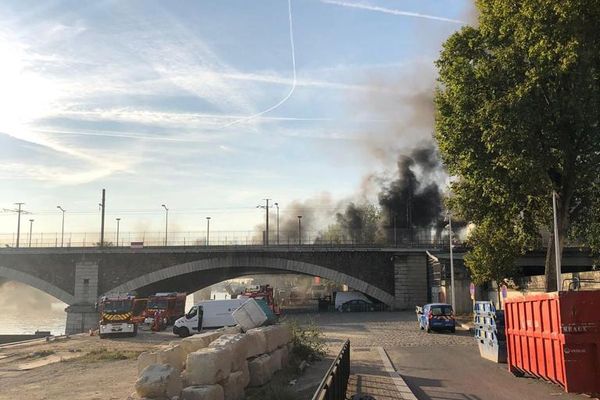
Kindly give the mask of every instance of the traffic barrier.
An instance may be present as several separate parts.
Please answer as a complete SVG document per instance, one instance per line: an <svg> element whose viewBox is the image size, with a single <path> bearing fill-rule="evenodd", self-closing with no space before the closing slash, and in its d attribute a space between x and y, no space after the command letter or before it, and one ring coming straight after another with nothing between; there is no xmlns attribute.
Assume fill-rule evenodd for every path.
<svg viewBox="0 0 600 400"><path fill-rule="evenodd" d="M494 304L488 301L477 301L474 306L474 322L475 338L477 341L481 357L497 363L505 363L507 359L507 354L505 332L504 312L500 310L496 310Z"/></svg>
<svg viewBox="0 0 600 400"><path fill-rule="evenodd" d="M600 291L582 291L580 292L555 292L508 299L506 303L506 328L508 347L508 358L509 370L516 375L528 374L562 385L566 392L587 393L596 394L600 393L600 312Z"/></svg>

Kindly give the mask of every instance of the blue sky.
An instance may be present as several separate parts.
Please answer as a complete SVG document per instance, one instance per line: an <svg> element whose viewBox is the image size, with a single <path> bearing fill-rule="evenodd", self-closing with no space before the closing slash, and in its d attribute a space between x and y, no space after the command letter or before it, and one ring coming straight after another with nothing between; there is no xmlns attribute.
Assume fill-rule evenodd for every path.
<svg viewBox="0 0 600 400"><path fill-rule="evenodd" d="M163 230L162 203L170 206L172 230L204 230L204 216L211 215L214 230L251 230L263 217L255 207L265 196L280 202L283 214L292 201L324 196L334 200L357 197L366 175L393 170L396 152L427 138L431 131L428 122L415 126L412 106L405 100L418 92L430 90L436 76L432 65L445 38L464 24L472 10L470 0L321 0L291 0L297 84L289 97L278 107L253 119L248 117L262 113L287 98L294 85L287 0L170 2L157 1L4 1L0 6L0 150L1 208L12 208L14 202L25 202L36 231L55 232L59 227L58 203L68 210L66 231L98 231L98 204L101 188L107 188L109 228L121 216L124 230ZM13 233L17 227L14 213L0 213L0 233Z"/></svg>

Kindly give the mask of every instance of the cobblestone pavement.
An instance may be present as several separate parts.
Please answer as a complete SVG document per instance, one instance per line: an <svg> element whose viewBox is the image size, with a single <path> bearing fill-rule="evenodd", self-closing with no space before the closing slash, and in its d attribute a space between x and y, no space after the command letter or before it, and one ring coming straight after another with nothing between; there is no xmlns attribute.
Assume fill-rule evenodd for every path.
<svg viewBox="0 0 600 400"><path fill-rule="evenodd" d="M407 399L432 400L502 400L525 399L581 399L585 397L564 393L561 387L535 379L517 378L508 372L505 364L496 364L480 357L476 342L468 331L460 328L454 333L427 333L419 329L414 312L378 312L374 313L328 313L294 316L304 321L312 320L321 327L332 352L336 353L347 338L351 340L351 373L348 396L358 393L371 395L378 400Z"/></svg>
<svg viewBox="0 0 600 400"><path fill-rule="evenodd" d="M348 398L355 394L369 394L378 400L415 399L411 391L401 377L393 373L393 367L388 360L385 350L397 347L445 346L450 345L461 347L474 346L472 337L465 331L454 334L428 334L419 330L414 312L340 313L333 313L293 316L304 322L312 320L321 327L331 352L336 353L346 339L351 339L351 375L348 388Z"/></svg>
<svg viewBox="0 0 600 400"><path fill-rule="evenodd" d="M335 346L338 342L340 346L349 337L352 347L382 347L386 349L394 347L435 346L442 345L475 346L473 338L468 332L459 330L456 334L428 334L419 330L415 312L390 312L358 313L346 313L332 312L311 315L293 316L304 321L312 320L322 328L329 344Z"/></svg>

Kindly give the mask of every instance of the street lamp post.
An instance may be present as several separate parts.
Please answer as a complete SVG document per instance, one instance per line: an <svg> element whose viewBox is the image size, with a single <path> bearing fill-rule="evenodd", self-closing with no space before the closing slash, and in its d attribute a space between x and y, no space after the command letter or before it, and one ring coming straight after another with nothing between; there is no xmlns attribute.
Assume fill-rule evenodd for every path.
<svg viewBox="0 0 600 400"><path fill-rule="evenodd" d="M116 218L117 225L116 236L116 246L119 247L119 240L120 222L121 218Z"/></svg>
<svg viewBox="0 0 600 400"><path fill-rule="evenodd" d="M210 228L210 222L211 218L209 215L207 218L206 216L207 223L207 227L206 242L206 246L209 246L209 242Z"/></svg>
<svg viewBox="0 0 600 400"><path fill-rule="evenodd" d="M448 214L449 228L449 242L450 258L451 280L451 302L453 310L456 314L455 293L455 280L454 273L453 250L453 234L452 227L451 216L452 215Z"/></svg>
<svg viewBox="0 0 600 400"><path fill-rule="evenodd" d="M102 200L100 205L101 209L101 222L100 243L100 247L104 247L105 243L104 237L105 229L105 221L106 199L106 190L102 188Z"/></svg>
<svg viewBox="0 0 600 400"><path fill-rule="evenodd" d="M260 205L256 207L259 208L264 208L266 212L265 218L266 220L265 232L264 239L264 244L266 247L269 243L269 201L272 199L264 199L266 203L266 205Z"/></svg>
<svg viewBox="0 0 600 400"><path fill-rule="evenodd" d="M276 226L277 230L277 238L276 236L277 245L281 244L280 243L280 239L279 241L280 236L279 223L279 206L278 202L274 203L274 204L277 210L277 222Z"/></svg>
<svg viewBox="0 0 600 400"><path fill-rule="evenodd" d="M168 212L169 210L164 203L162 206L165 210L165 238L164 245L167 246L168 234Z"/></svg>
<svg viewBox="0 0 600 400"><path fill-rule="evenodd" d="M559 245L558 227L557 210L557 196L558 198L557 192L553 190L552 196L553 204L553 211L554 233L555 260L556 276L556 284L557 292L561 291L561 262L559 252L560 252Z"/></svg>
<svg viewBox="0 0 600 400"><path fill-rule="evenodd" d="M34 220L35 219L30 219L29 222L30 222L29 239L29 247L31 247L32 237L32 227Z"/></svg>
<svg viewBox="0 0 600 400"><path fill-rule="evenodd" d="M22 207L25 203L19 202L21 203L16 203L14 204L18 206L17 212L18 216L17 233L16 242L16 247L19 248L20 242L20 229L21 213L23 212Z"/></svg>
<svg viewBox="0 0 600 400"><path fill-rule="evenodd" d="M298 240L298 244L301 245L302 243L302 239L301 241L302 236L301 223L302 216L300 214L298 217L297 215L298 221L298 233L299 235Z"/></svg>
<svg viewBox="0 0 600 400"><path fill-rule="evenodd" d="M64 243L64 229L65 213L66 209L65 211L60 205L56 207L62 212L62 216L61 231L61 247L63 247Z"/></svg>

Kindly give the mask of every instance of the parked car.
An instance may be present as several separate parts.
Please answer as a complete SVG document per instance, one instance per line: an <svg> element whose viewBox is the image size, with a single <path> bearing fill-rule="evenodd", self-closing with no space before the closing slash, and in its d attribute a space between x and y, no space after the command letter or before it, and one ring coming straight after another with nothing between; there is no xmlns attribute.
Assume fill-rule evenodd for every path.
<svg viewBox="0 0 600 400"><path fill-rule="evenodd" d="M357 312L374 311L375 309L372 303L367 302L363 300L351 300L341 305L340 310L342 312Z"/></svg>
<svg viewBox="0 0 600 400"><path fill-rule="evenodd" d="M351 291L343 292L339 291L334 293L334 299L335 309L342 312L342 305L347 303L351 301L358 300L371 304L372 302L367 297L367 296L360 292L356 291Z"/></svg>
<svg viewBox="0 0 600 400"><path fill-rule="evenodd" d="M437 331L448 330L454 334L456 327L456 323L453 310L451 304L439 303L433 303L431 304L427 304L422 307L417 307L417 314L420 330L426 330L428 334L432 331Z"/></svg>

